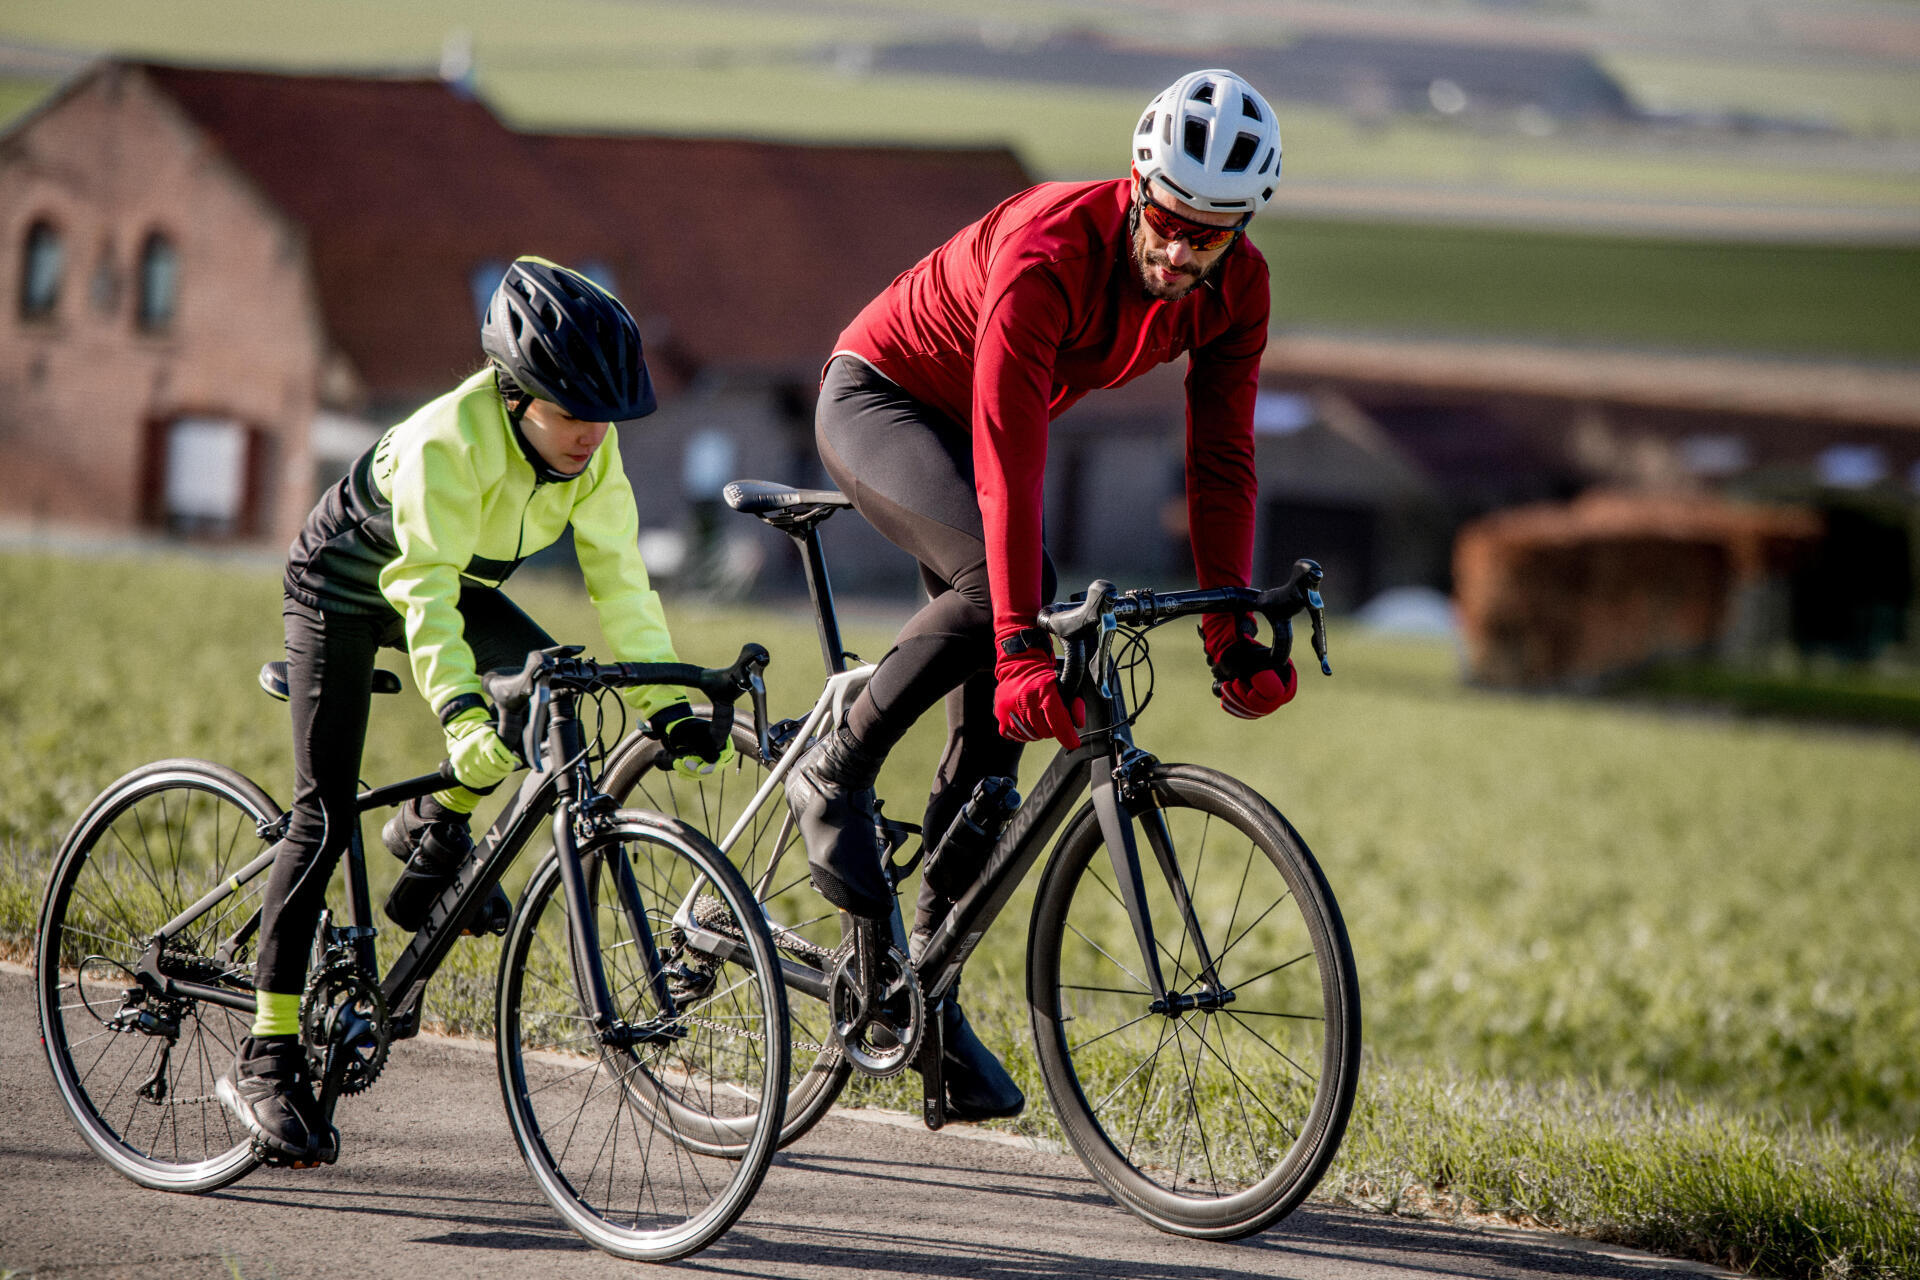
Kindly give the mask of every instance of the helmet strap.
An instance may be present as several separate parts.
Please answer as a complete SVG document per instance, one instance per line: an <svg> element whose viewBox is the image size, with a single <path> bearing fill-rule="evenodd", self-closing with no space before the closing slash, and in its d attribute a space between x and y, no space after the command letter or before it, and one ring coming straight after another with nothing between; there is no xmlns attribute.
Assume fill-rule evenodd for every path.
<svg viewBox="0 0 1920 1280"><path fill-rule="evenodd" d="M510 425L518 432L519 425L534 397L517 383L499 364L495 362L493 369L497 393L501 395Z"/></svg>

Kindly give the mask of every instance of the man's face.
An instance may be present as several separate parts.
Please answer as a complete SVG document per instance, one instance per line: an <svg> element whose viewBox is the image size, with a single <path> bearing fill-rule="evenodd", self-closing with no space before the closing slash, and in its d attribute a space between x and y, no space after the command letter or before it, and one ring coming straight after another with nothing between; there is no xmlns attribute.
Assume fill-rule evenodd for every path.
<svg viewBox="0 0 1920 1280"><path fill-rule="evenodd" d="M583 472L606 436L611 424L582 421L568 414L555 403L535 398L529 405L521 422L522 432L538 454L552 469L567 475L577 475Z"/></svg>
<svg viewBox="0 0 1920 1280"><path fill-rule="evenodd" d="M1165 238L1156 232L1144 216L1138 219L1132 244L1132 257L1145 294L1155 299L1172 300L1184 297L1211 272L1231 246L1231 242L1205 252L1195 251L1185 238ZM1216 227L1234 227L1242 221L1243 214L1198 209L1163 190L1136 183L1136 199L1148 198L1188 221Z"/></svg>

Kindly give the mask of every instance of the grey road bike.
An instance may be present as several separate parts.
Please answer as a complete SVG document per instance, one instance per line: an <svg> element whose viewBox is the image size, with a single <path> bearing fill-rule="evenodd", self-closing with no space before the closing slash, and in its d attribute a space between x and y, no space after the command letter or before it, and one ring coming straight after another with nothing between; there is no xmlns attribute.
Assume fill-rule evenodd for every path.
<svg viewBox="0 0 1920 1280"><path fill-rule="evenodd" d="M531 654L523 670L484 677L509 741L518 741L533 770L383 975L377 961L363 846L357 823L344 859L344 918L323 914L300 1020L329 1125L337 1103L375 1084L393 1041L418 1034L425 988L516 857L545 834L552 840L512 911L499 961L495 1010L497 1066L513 1136L543 1194L572 1228L599 1248L623 1257L659 1261L695 1252L727 1230L754 1195L776 1148L788 1077L787 1005L776 953L759 905L737 871L699 831L667 816L619 809L604 788L600 726L617 714L607 691L642 684L682 684L706 697L727 726L737 697L751 693L764 726L763 650L749 645L732 668L708 670L681 664L595 664L568 646ZM258 785L221 764L179 758L150 764L116 781L88 807L58 853L39 919L34 965L43 1045L62 1099L87 1143L120 1173L145 1187L206 1193L240 1179L269 1158L214 1095L254 1017L253 952L274 846L288 817ZM443 770L362 793L363 814L447 787L452 776ZM725 957L700 950L705 934L675 922L684 903L696 904L702 929L725 934ZM284 663L269 663L261 683L284 698ZM380 671L375 691L398 692L399 678Z"/></svg>
<svg viewBox="0 0 1920 1280"><path fill-rule="evenodd" d="M608 791L700 828L739 866L768 918L787 990L794 1050L780 1141L793 1142L824 1116L853 1072L879 1077L921 1069L927 1125L945 1124L939 1010L968 958L1048 848L1028 926L1027 995L1039 1074L1068 1143L1118 1202L1159 1229L1220 1240L1257 1232L1284 1217L1311 1191L1337 1152L1354 1098L1360 1055L1360 991L1347 935L1333 895L1305 842L1273 805L1245 784L1208 767L1162 762L1135 742L1135 726L1152 693L1146 633L1171 620L1220 611L1264 614L1284 651L1295 615L1308 612L1321 669L1329 675L1317 564L1299 561L1288 584L1271 590L1126 591L1096 581L1082 599L1043 611L1039 623L1064 642L1063 692L1088 704L1082 747L1056 754L1022 803L1008 779L987 779L948 833L927 833L880 816L895 891L922 861L935 867L956 838L990 841L983 870L929 941L911 948L897 906L891 923L865 927L814 893L781 783L801 747L832 729L875 669L843 651L818 526L850 503L841 493L737 480L724 491L730 505L788 533L802 552L828 677L811 712L758 735L736 728L737 764L697 783L672 774L658 745L639 745L609 766ZM688 920L703 953L725 955L726 931Z"/></svg>

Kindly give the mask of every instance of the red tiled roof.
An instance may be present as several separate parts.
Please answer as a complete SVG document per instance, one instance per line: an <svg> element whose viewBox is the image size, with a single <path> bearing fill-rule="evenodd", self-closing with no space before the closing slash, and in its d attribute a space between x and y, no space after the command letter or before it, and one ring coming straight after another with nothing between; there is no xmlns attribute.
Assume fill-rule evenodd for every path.
<svg viewBox="0 0 1920 1280"><path fill-rule="evenodd" d="M622 136L530 136L527 141L628 232L643 278L656 293L639 301L647 310L668 313L673 345L699 362L770 368L819 367L841 329L885 285L948 237L1033 181L1005 149L949 149L787 145L756 141Z"/></svg>
<svg viewBox="0 0 1920 1280"><path fill-rule="evenodd" d="M476 267L533 252L570 264L605 262L635 315L665 320L665 350L685 369L714 366L808 374L824 360L839 329L881 287L941 241L1032 180L1006 149L811 146L739 140L515 133L481 104L434 80L285 75L150 65L141 68L305 234L329 338L352 362L375 401L424 397L475 366L480 358L470 276Z"/></svg>
<svg viewBox="0 0 1920 1280"><path fill-rule="evenodd" d="M305 236L328 336L348 357L376 400L429 395L476 367L481 359L469 275L478 264L532 251L565 262L606 255L608 238L599 224L572 202L550 198L546 172L524 143L478 102L461 98L438 81L302 76L150 66L144 71Z"/></svg>

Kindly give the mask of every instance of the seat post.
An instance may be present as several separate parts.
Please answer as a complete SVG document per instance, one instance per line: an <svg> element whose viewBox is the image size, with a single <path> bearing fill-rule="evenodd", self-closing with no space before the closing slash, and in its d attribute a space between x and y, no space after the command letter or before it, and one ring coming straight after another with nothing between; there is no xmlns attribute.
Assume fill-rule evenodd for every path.
<svg viewBox="0 0 1920 1280"><path fill-rule="evenodd" d="M809 594L815 610L823 657L829 675L845 671L845 659L829 577L817 523L807 522L798 530L788 529L789 533L800 546Z"/></svg>

